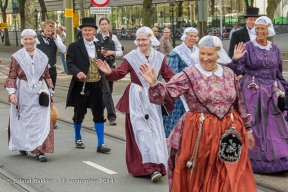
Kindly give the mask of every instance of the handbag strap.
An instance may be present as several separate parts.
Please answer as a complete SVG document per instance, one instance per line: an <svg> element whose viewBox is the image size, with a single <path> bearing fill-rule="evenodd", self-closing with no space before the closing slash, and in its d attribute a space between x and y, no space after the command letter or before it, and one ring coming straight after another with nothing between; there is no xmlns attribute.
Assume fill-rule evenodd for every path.
<svg viewBox="0 0 288 192"><path fill-rule="evenodd" d="M191 160L190 158L190 163L192 163L191 169L190 172L190 179L191 179L194 168L196 165L197 158L199 146L201 136L202 132L203 123L205 119L204 113L201 113L200 116L200 126L197 136L194 147L192 153Z"/></svg>

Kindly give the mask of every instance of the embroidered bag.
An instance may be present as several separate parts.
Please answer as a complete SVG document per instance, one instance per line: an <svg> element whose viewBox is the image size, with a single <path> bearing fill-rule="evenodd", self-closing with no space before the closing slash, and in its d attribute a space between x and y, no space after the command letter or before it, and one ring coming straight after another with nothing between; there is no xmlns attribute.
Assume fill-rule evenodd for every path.
<svg viewBox="0 0 288 192"><path fill-rule="evenodd" d="M239 134L236 130L234 126L234 117L232 113L231 114L232 125L230 129L225 131L223 135L221 137L218 154L221 161L225 163L236 163L240 158L241 153L242 149L242 142Z"/></svg>

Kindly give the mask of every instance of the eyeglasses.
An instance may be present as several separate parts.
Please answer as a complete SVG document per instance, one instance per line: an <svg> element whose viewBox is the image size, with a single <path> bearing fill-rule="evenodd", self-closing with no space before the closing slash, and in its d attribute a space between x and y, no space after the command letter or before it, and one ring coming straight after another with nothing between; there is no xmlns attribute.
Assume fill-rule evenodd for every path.
<svg viewBox="0 0 288 192"><path fill-rule="evenodd" d="M136 39L137 42L141 42L141 41L145 43L146 42L150 39Z"/></svg>
<svg viewBox="0 0 288 192"><path fill-rule="evenodd" d="M165 33L171 33L169 32L162 32Z"/></svg>
<svg viewBox="0 0 288 192"><path fill-rule="evenodd" d="M153 32L157 32L159 31L155 31Z"/></svg>

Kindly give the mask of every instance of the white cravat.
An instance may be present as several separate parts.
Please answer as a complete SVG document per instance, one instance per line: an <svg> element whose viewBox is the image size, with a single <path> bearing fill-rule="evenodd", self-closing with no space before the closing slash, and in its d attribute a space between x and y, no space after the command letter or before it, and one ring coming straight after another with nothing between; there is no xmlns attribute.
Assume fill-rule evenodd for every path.
<svg viewBox="0 0 288 192"><path fill-rule="evenodd" d="M94 59L95 55L95 47L94 42L97 42L98 40L98 39L94 37L95 38L91 41L88 41L84 38L83 37L84 43L84 44L86 48L88 54L91 59Z"/></svg>
<svg viewBox="0 0 288 192"><path fill-rule="evenodd" d="M247 25L246 25L250 39L250 41L252 41L256 39L256 36L255 27L254 27L250 30Z"/></svg>

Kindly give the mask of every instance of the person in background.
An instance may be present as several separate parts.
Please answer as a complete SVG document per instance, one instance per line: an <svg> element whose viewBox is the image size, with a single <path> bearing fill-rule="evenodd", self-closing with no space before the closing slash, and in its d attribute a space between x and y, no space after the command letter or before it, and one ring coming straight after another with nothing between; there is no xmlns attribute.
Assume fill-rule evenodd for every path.
<svg viewBox="0 0 288 192"><path fill-rule="evenodd" d="M199 62L199 50L197 46L195 45L197 40L198 40L198 30L195 28L189 27L185 29L183 34L181 38L182 42L183 43L179 45L174 48L169 55L169 59L167 63L167 64L172 70L175 74L179 73L179 72L183 71L184 68L188 67L193 66ZM171 110L170 116L164 116L164 128L166 136L167 139L175 126L180 117L186 112L186 107L188 111L188 108L187 103L183 97L181 97L174 101L173 102L175 108L172 112Z"/></svg>
<svg viewBox="0 0 288 192"><path fill-rule="evenodd" d="M259 9L260 8L252 7L248 7L246 11L246 15L244 17L246 25L246 26L239 30L235 31L232 35L230 42L229 49L229 57L232 58L233 56L235 45L237 45L241 42L245 43L249 41L253 40L256 38L255 27L254 29L255 20L261 15L258 15Z"/></svg>
<svg viewBox="0 0 288 192"><path fill-rule="evenodd" d="M98 27L95 24L95 20L92 18L82 18L82 25L79 26L83 34L83 38L77 40L69 45L67 52L67 63L68 71L73 75L67 95L66 107L74 107L74 112L73 121L74 127L76 148L84 150L85 146L82 140L81 131L82 123L87 112L87 108L90 108L92 112L95 131L97 135L98 141L96 152L101 153L107 153L111 151L104 142L104 124L105 120L104 115L104 111L101 76L100 71L95 63L101 54L101 47L95 42L99 41L95 36Z"/></svg>
<svg viewBox="0 0 288 192"><path fill-rule="evenodd" d="M44 31L44 27L45 21L41 21L43 22L40 22L40 28L41 28L40 32L43 32Z"/></svg>
<svg viewBox="0 0 288 192"><path fill-rule="evenodd" d="M169 191L176 192L201 191L205 192L209 191L218 192L238 192L242 191L257 192L251 165L248 154L248 149L252 149L254 145L254 139L251 130L252 120L251 115L247 114L240 88L238 80L231 69L220 65L219 63L229 63L231 60L224 49L221 40L215 36L205 36L199 42L199 61L196 65L187 67L181 72L172 77L166 84L157 81L157 77L154 68L145 63L140 66L140 74L150 86L148 95L151 102L158 105L163 104L164 100L174 100L183 95L189 107L189 111L180 118L172 132L167 142L171 148L168 163L168 173ZM231 134L227 142L222 140L223 134L228 130L233 132L235 138L237 134L241 138L242 146L238 144ZM220 145L220 141L230 145L228 150L225 146Z"/></svg>
<svg viewBox="0 0 288 192"><path fill-rule="evenodd" d="M115 68L116 65L115 58L117 55L118 57L123 55L122 46L117 37L113 34L109 32L110 24L109 20L104 17L99 20L100 33L96 34L96 38L100 41L97 42L100 43L101 48L101 52L100 59L104 60L108 63L110 67ZM102 87L103 95L103 99L105 106L107 110L107 119L109 120L109 124L112 125L116 125L116 113L114 103L112 98L113 86L114 81L107 81L104 76L103 74L102 77L102 81L103 85Z"/></svg>
<svg viewBox="0 0 288 192"><path fill-rule="evenodd" d="M172 45L172 41L170 35L170 29L168 28L164 28L163 31L163 35L160 39L160 41L159 39L160 44L158 48L158 51L165 55L166 61L168 61L169 57L169 53L171 52L173 48Z"/></svg>
<svg viewBox="0 0 288 192"><path fill-rule="evenodd" d="M2 30L0 30L0 34L2 42L3 44L4 42L4 31Z"/></svg>
<svg viewBox="0 0 288 192"><path fill-rule="evenodd" d="M238 24L236 23L234 23L233 27L230 32L229 35L229 39L231 40L233 32L235 32L238 28Z"/></svg>
<svg viewBox="0 0 288 192"><path fill-rule="evenodd" d="M62 40L60 36L56 34L55 27L55 22L51 20L46 20L44 24L44 31L40 34L37 37L40 43L41 44L37 44L37 48L41 50L42 52L46 54L49 60L48 63L49 73L53 83L54 88L55 90L57 75L56 65L57 59L56 61L57 55L57 49L62 53L66 53L66 47L62 42Z"/></svg>
<svg viewBox="0 0 288 192"><path fill-rule="evenodd" d="M12 55L8 77L5 82L4 86L9 94L9 101L11 105L9 123L8 127L9 145L9 150L19 150L21 155L27 155L29 151L36 155L36 159L40 162L46 162L47 160L45 153L53 153L54 149L54 133L52 123L50 119L50 101L48 107L39 105L39 90L45 90L48 98L53 104L53 86L52 81L49 75L48 64L48 57L40 50L36 47L36 43L40 43L36 37L36 32L31 29L24 29L21 33L21 43L24 47Z"/></svg>
<svg viewBox="0 0 288 192"><path fill-rule="evenodd" d="M66 31L65 27L60 25L59 27L58 25L58 30L60 38L61 36L62 42L66 47L66 36L65 29ZM67 69L66 58L66 52L64 53L60 52L60 56L62 61L64 71L60 73L65 74L69 75L70 74Z"/></svg>
<svg viewBox="0 0 288 192"><path fill-rule="evenodd" d="M274 173L288 170L288 125L285 119L286 113L284 103L279 105L279 99L284 101L284 94L287 83L282 74L282 64L281 53L277 45L267 40L267 38L275 35L273 24L269 18L265 16L260 16L255 22L256 39L243 44L242 42L235 47L233 61L226 65L236 72L245 70L245 74L240 80L242 92L248 113L252 115L252 128L255 141L255 148L249 152L250 160L252 164L253 171L256 173Z"/></svg>
<svg viewBox="0 0 288 192"><path fill-rule="evenodd" d="M153 27L152 29L153 33L157 40L159 39L159 34L158 36L159 32L159 29L157 27ZM156 46L152 45L152 47L156 50L158 50L158 46Z"/></svg>
<svg viewBox="0 0 288 192"><path fill-rule="evenodd" d="M127 87L122 97L119 101L116 107L120 112L126 113L125 127L126 139L126 163L129 174L130 172L134 177L141 176L150 176L152 182L158 181L162 176L166 175L168 155L162 117L161 106L150 103L147 93L148 93L148 84L139 74L139 66L143 63L149 63L149 65L154 66L157 76L162 75L167 82L174 74L170 68L166 64L165 56L151 47L151 45L158 46L160 43L153 34L153 31L147 27L140 27L136 33L136 40L133 42L137 45L137 49L132 51L124 56L124 60L116 69L110 68L108 64L99 59L97 61L98 68L105 73L106 80L118 80L125 77L126 74L130 73L131 83Z"/></svg>
<svg viewBox="0 0 288 192"><path fill-rule="evenodd" d="M77 39L79 39L83 38L83 36L80 28L77 28L78 32L77 37Z"/></svg>

